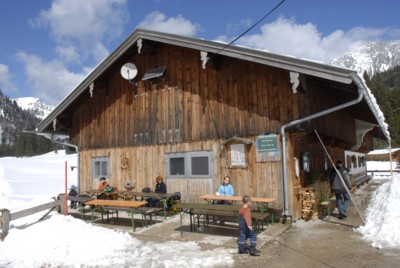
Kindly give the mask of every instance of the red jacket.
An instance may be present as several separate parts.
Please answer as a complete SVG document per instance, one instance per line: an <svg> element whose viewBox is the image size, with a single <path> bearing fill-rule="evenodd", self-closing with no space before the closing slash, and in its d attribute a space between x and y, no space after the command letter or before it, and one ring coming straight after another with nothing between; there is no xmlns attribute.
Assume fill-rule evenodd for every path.
<svg viewBox="0 0 400 268"><path fill-rule="evenodd" d="M247 207L243 207L239 210L239 214L241 218L242 219L243 219L247 226L246 227L252 226L251 210L250 208L246 206Z"/></svg>

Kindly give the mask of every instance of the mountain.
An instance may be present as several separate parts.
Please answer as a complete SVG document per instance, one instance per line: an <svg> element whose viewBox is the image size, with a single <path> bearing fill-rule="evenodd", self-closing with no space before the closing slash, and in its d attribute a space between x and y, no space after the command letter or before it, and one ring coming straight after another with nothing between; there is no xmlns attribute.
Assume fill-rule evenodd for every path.
<svg viewBox="0 0 400 268"><path fill-rule="evenodd" d="M391 41L371 42L346 55L334 59L331 64L356 70L361 74L365 71L371 77L377 73L380 73L392 69L396 66L400 65L400 40L393 40Z"/></svg>
<svg viewBox="0 0 400 268"><path fill-rule="evenodd" d="M33 97L25 97L21 98L18 98L14 99L17 103L19 107L25 110L30 112L40 119L44 119L55 107L50 105L44 104L40 99Z"/></svg>
<svg viewBox="0 0 400 268"><path fill-rule="evenodd" d="M16 143L19 134L22 130L29 129L33 129L40 121L31 111L25 110L18 106L17 101L13 100L6 96L0 91L0 144L12 145Z"/></svg>
<svg viewBox="0 0 400 268"><path fill-rule="evenodd" d="M30 98L12 99L7 96L0 90L0 157L7 156L31 156L47 152L56 148L55 144L43 137L35 135L23 133L24 130L34 130L41 120L50 113L53 107L42 103L38 98Z"/></svg>

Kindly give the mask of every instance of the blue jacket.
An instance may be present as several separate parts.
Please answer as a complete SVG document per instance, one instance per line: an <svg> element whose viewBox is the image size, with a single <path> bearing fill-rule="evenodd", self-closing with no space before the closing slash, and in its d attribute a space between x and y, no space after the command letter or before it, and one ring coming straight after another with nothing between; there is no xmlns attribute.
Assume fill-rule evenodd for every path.
<svg viewBox="0 0 400 268"><path fill-rule="evenodd" d="M234 190L232 185L230 184L225 185L224 183L220 185L218 189L218 193L223 196L233 196L234 194Z"/></svg>

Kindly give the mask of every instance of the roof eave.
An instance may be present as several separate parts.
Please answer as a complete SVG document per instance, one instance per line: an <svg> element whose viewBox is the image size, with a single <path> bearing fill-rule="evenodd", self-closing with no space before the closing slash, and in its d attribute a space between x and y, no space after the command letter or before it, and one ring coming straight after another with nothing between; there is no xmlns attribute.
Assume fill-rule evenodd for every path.
<svg viewBox="0 0 400 268"><path fill-rule="evenodd" d="M138 29L133 33L113 52L106 58L90 73L64 98L48 116L41 121L37 127L38 131L43 131L79 96L111 65L124 53L133 46L138 39L142 39L160 42L194 49L211 53L217 53L226 56L254 62L299 73L306 74L348 84L353 81L349 75L352 70L308 60L296 58L248 48L235 46L230 46L222 50L225 46L225 44L213 41L209 41L200 39L153 31L149 30Z"/></svg>

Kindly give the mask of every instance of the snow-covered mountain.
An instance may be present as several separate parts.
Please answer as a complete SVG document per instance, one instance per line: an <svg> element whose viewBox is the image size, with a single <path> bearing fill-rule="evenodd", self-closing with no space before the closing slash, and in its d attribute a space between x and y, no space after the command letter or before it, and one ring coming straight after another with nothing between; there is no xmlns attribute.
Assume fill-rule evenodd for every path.
<svg viewBox="0 0 400 268"><path fill-rule="evenodd" d="M393 68L398 65L400 65L400 39L391 41L371 42L344 56L334 59L331 64L356 70L361 74L365 71L371 77L377 73L386 71Z"/></svg>
<svg viewBox="0 0 400 268"><path fill-rule="evenodd" d="M55 107L50 105L44 104L40 99L33 97L24 97L22 98L16 98L15 100L20 108L24 110L27 110L31 112L35 115L40 119L44 119Z"/></svg>

